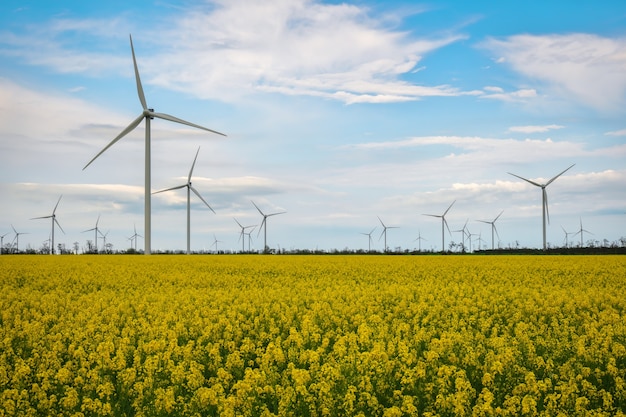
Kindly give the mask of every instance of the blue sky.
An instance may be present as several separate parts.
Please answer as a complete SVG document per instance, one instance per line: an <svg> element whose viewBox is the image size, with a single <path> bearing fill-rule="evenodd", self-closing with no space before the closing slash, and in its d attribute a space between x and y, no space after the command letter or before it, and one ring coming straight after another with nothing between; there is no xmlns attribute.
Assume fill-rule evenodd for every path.
<svg viewBox="0 0 626 417"><path fill-rule="evenodd" d="M143 235L144 123L105 152L85 170L81 169L142 111L135 85L129 39L131 33L148 107L227 134L226 138L159 119L152 121L152 190L183 184L199 147L192 183L215 210L215 215L192 195L192 250L215 249L240 249L238 220L244 225L259 225L262 220L250 200L267 212L288 211L268 220L269 247L316 249L368 248L367 235L374 228L372 249L383 250L379 217L390 227L386 240L390 248L417 249L420 235L422 249L441 250L441 222L424 214L441 214L456 200L447 217L451 231L466 227L490 247L491 227L476 220L491 220L504 211L496 223L501 246L541 247L541 190L510 175L508 171L540 183L577 164L547 187L550 217L546 240L553 245L563 245L566 232L578 232L582 221L586 238L614 241L626 235L626 3L621 1L437 2L326 2L295 0L255 3L247 1L24 2L7 0L0 3L0 230L6 244L15 238L11 225L20 233L20 248L39 248L50 236L50 222L30 218L49 215L62 194L56 215L66 234L56 231L55 242L84 247L97 220L115 249L127 249L134 227ZM186 192L179 190L152 196L152 250L186 248ZM263 237L254 232L252 246L261 250ZM460 242L460 233L446 234L446 242Z"/></svg>

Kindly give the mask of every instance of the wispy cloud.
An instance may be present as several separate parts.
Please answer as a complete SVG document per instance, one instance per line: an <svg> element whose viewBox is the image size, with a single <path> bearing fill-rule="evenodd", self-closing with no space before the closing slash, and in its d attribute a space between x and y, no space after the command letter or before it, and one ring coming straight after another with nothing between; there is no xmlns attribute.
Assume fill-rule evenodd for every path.
<svg viewBox="0 0 626 417"><path fill-rule="evenodd" d="M590 34L577 33L564 35L517 35L502 39L492 38L481 44L498 56L497 62L510 66L525 77L545 84L554 95L570 99L575 99L585 105L597 109L614 111L623 106L626 89L626 38L608 38Z"/></svg>
<svg viewBox="0 0 626 417"><path fill-rule="evenodd" d="M508 129L509 132L528 133L543 133L547 132L551 130L560 129L564 128L564 126L553 124L551 125L539 125L517 126L513 126Z"/></svg>
<svg viewBox="0 0 626 417"><path fill-rule="evenodd" d="M626 136L626 129L623 129L621 130L606 132L605 135L610 136Z"/></svg>
<svg viewBox="0 0 626 417"><path fill-rule="evenodd" d="M537 93L535 89L521 89L509 92L505 92L501 87L488 86L483 89L487 92L485 93L481 93L480 96L481 98L492 99L500 100L508 102L523 102L538 97Z"/></svg>

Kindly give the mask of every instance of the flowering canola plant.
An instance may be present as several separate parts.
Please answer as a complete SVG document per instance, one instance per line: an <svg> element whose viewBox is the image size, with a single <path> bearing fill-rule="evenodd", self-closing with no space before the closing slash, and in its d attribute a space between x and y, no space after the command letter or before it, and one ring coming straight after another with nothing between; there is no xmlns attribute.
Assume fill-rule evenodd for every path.
<svg viewBox="0 0 626 417"><path fill-rule="evenodd" d="M623 416L626 412L626 257L620 256L206 256L83 256L0 256L0 416L58 415L63 416L514 416Z"/></svg>

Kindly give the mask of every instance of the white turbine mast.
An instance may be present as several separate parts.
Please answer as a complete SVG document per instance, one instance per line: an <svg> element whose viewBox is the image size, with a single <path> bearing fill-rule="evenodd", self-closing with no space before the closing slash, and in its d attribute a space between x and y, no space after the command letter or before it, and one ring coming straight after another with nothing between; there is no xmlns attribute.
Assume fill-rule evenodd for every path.
<svg viewBox="0 0 626 417"><path fill-rule="evenodd" d="M9 232L8 232L3 235L0 235L0 255L2 255L4 248L4 244L3 240L5 236L6 236L11 233Z"/></svg>
<svg viewBox="0 0 626 417"><path fill-rule="evenodd" d="M137 237L139 237L143 238L143 236L139 235L136 230L136 225L134 225L134 234L130 237L127 239L131 241L131 248L134 240L134 250L136 253L137 249Z"/></svg>
<svg viewBox="0 0 626 417"><path fill-rule="evenodd" d="M423 240L427 241L428 240L424 238L421 236L421 232L418 228L418 237L413 241L418 241L418 251L421 252L421 241Z"/></svg>
<svg viewBox="0 0 626 417"><path fill-rule="evenodd" d="M500 238L496 228L495 224L499 217L503 214L504 210L502 210L498 216L496 216L494 220L490 221L482 220L478 220L478 221L483 223L490 224L491 226L492 232L491 230L492 238L492 250L494 250L494 231L498 238L499 240Z"/></svg>
<svg viewBox="0 0 626 417"><path fill-rule="evenodd" d="M86 164L83 170L87 168L90 164L115 143L133 130L145 119L145 176L144 227L145 237L144 241L145 247L144 254L147 255L151 254L151 142L151 119L158 118L200 129L220 135L227 136L219 132L181 119L167 114L155 112L152 108L148 108L141 82L134 51L132 40L132 36L130 36L130 42L138 96L143 109L141 114L133 121L115 138L93 158Z"/></svg>
<svg viewBox="0 0 626 417"><path fill-rule="evenodd" d="M546 235L546 217L549 224L549 219L548 200L547 196L546 187L549 185L560 176L573 167L576 164L573 164L555 176L545 183L539 183L509 172L508 173L513 176L523 180L529 183L542 189L542 216L543 238L543 250L547 250Z"/></svg>
<svg viewBox="0 0 626 417"><path fill-rule="evenodd" d="M448 230L449 234L451 235L451 233L449 227L445 218L446 215L456 201L455 199L452 203L442 215L427 214L423 214L423 215L433 217L437 217L442 219L442 252L445 252L445 232L444 225Z"/></svg>
<svg viewBox="0 0 626 417"><path fill-rule="evenodd" d="M238 224L241 229L239 236L238 243L240 239L242 243L242 252L245 252L245 234L246 236L245 230L249 228L254 228L257 226L255 225L243 226L235 217L234 219L237 224Z"/></svg>
<svg viewBox="0 0 626 417"><path fill-rule="evenodd" d="M586 232L592 235L594 234L592 233L587 230L583 228L582 219L581 217L580 219L580 227L579 231L572 235L575 236L579 234L580 234L580 246L582 249L584 240L583 237L584 232Z"/></svg>
<svg viewBox="0 0 626 417"><path fill-rule="evenodd" d="M94 231L95 236L94 240L95 248L95 252L98 253L98 246L97 242L98 238L98 233L102 234L101 233L99 230L98 225L100 217L100 215L99 215L96 222L95 227L90 229L84 230L83 233L91 231Z"/></svg>
<svg viewBox="0 0 626 417"><path fill-rule="evenodd" d="M263 217L263 219L258 232L257 236L259 236L262 227L264 231L264 247L263 251L265 254L268 250L267 243L267 219L268 217L286 213L286 211L267 214L263 213L260 209L254 202L255 201L251 201L256 208Z"/></svg>
<svg viewBox="0 0 626 417"><path fill-rule="evenodd" d="M51 220L52 226L51 224L52 229L51 234L51 249L50 253L54 255L54 237L55 223L60 228L63 233L65 233L61 226L56 218L56 210L62 197L62 195L61 195L58 200L55 206L51 215L39 217L31 218L31 220L38 219L45 219L50 218Z"/></svg>
<svg viewBox="0 0 626 417"><path fill-rule="evenodd" d="M17 232L13 225L11 225L12 228L15 235L15 236L13 240L11 246L13 243L14 242L16 242L16 252L19 253L19 235L26 234L28 234L28 232Z"/></svg>
<svg viewBox="0 0 626 417"><path fill-rule="evenodd" d="M186 183L181 185L157 191L152 194L154 194L180 189L186 187L187 189L187 249L186 253L189 254L191 253L190 248L190 195L192 190L202 202L214 213L216 212L212 208L192 185L191 179L194 168L200 148L199 146L197 151L190 170Z"/></svg>

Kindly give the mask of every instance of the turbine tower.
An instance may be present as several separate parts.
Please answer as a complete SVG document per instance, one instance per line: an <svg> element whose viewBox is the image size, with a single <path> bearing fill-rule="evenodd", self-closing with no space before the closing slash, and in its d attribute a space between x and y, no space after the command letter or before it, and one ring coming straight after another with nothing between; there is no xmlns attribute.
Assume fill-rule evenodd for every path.
<svg viewBox="0 0 626 417"><path fill-rule="evenodd" d="M193 162L189 173L188 178L186 183L181 185L169 188L154 192L153 194L179 189L186 187L187 189L187 250L186 254L190 254L190 194L192 190L208 208L214 213L215 212L211 207L204 199L200 194L192 185L191 179L194 168L200 148L199 146Z"/></svg>
<svg viewBox="0 0 626 417"><path fill-rule="evenodd" d="M62 195L61 195L58 200L55 206L51 215L33 218L30 220L37 219L42 219L51 218L52 225L51 240L51 254L54 254L54 238L55 222L64 234L64 231L59 223L56 219L56 215L55 213L60 201L62 197Z"/></svg>
<svg viewBox="0 0 626 417"><path fill-rule="evenodd" d="M492 221L478 220L478 221L483 223L490 224L491 225L492 233L492 250L494 250L494 231L500 240L495 223L498 219L503 213L503 209L497 217L493 220Z"/></svg>
<svg viewBox="0 0 626 417"><path fill-rule="evenodd" d="M268 214L263 213L256 204L252 201L253 204L259 212L263 217L263 219L258 232L257 237L260 233L262 227L264 231L264 253L266 253L268 249L267 244L267 219L268 217L286 213L287 212L279 212Z"/></svg>
<svg viewBox="0 0 626 417"><path fill-rule="evenodd" d="M387 229L395 228L399 228L398 227L388 226L385 225L380 218L380 217L377 216L380 222L383 227L383 231L382 231L380 236L379 239L384 236L384 251L387 252Z"/></svg>
<svg viewBox="0 0 626 417"><path fill-rule="evenodd" d="M134 51L132 40L132 36L130 36L131 51L133 60L136 83L139 99L143 109L141 114L133 121L115 138L90 161L85 166L83 170L87 168L90 164L115 143L133 130L140 124L142 120L145 120L145 162L144 227L145 237L144 241L145 247L144 254L149 255L151 252L151 143L151 121L155 117L200 129L224 136L226 135L216 131L178 118L167 114L155 112L153 109L148 108L141 82Z"/></svg>
<svg viewBox="0 0 626 417"><path fill-rule="evenodd" d="M245 252L245 235L248 234L244 231L248 228L252 228L256 227L256 225L244 226L242 226L240 222L235 218L234 219L241 229L241 230L238 241L241 240L242 242L242 252Z"/></svg>
<svg viewBox="0 0 626 417"><path fill-rule="evenodd" d="M361 232L360 234L368 236L368 252L371 252L371 246L372 238L371 236L374 231L376 228L375 226L369 233L365 233Z"/></svg>
<svg viewBox="0 0 626 417"><path fill-rule="evenodd" d="M578 233L571 232L567 232L562 225L561 227L565 235L565 242L566 248L569 248L569 241L568 239L569 235L573 235L574 236Z"/></svg>
<svg viewBox="0 0 626 417"><path fill-rule="evenodd" d="M422 237L421 236L421 232L418 228L418 237L413 241L418 241L418 251L421 252L421 241L424 240L428 240Z"/></svg>
<svg viewBox="0 0 626 417"><path fill-rule="evenodd" d="M94 228L83 231L83 233L91 231L94 231L95 237L94 241L95 245L95 253L98 253L98 244L97 246L98 233L100 233L98 227L99 220L100 218L100 214L97 219L97 221Z"/></svg>
<svg viewBox="0 0 626 417"><path fill-rule="evenodd" d="M136 230L136 224L134 227L134 234L130 237L127 239L131 241L131 246L133 243L134 240L134 251L137 252L137 237L142 237L144 236L139 235Z"/></svg>
<svg viewBox="0 0 626 417"><path fill-rule="evenodd" d="M573 164L561 172L557 175L553 177L548 181L544 184L533 181L522 177L512 173L508 172L509 174L525 181L542 189L542 215L543 237L543 250L547 250L546 237L546 217L549 224L549 219L548 200L547 196L546 187L549 185L560 176L573 167L576 164Z"/></svg>
<svg viewBox="0 0 626 417"><path fill-rule="evenodd" d="M444 231L445 233L444 225L448 230L451 235L451 233L449 227L445 218L445 216L451 208L456 201L455 199L453 202L448 208L442 215L426 214L422 214L424 215L433 217L437 217L442 219L442 252L445 252L445 238Z"/></svg>
<svg viewBox="0 0 626 417"><path fill-rule="evenodd" d="M8 232L3 235L0 235L0 256L3 253L4 245L3 241L4 237L8 235L11 232Z"/></svg>

